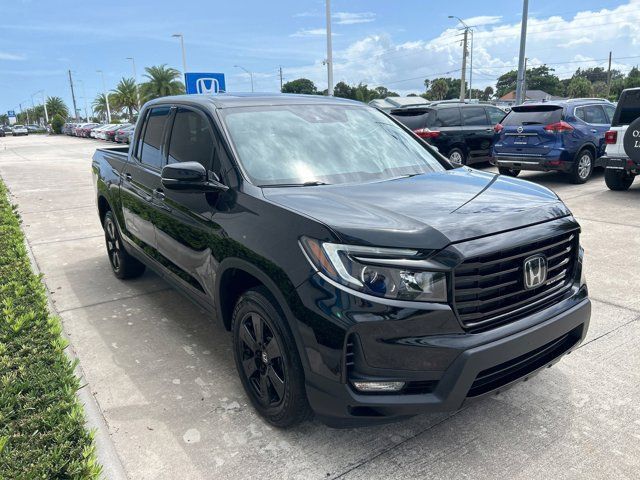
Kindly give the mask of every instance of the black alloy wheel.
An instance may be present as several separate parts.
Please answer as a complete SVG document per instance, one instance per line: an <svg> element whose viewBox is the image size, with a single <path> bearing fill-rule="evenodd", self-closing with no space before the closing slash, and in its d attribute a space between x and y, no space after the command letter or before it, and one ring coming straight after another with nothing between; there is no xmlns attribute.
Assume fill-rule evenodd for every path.
<svg viewBox="0 0 640 480"><path fill-rule="evenodd" d="M241 321L240 330L240 349L241 361L245 375L257 398L264 407L274 407L280 405L284 398L286 377L282 349L267 320L255 311L246 314Z"/></svg>
<svg viewBox="0 0 640 480"><path fill-rule="evenodd" d="M135 278L141 275L145 270L145 265L132 256L124 249L113 213L109 210L105 215L103 222L103 226L105 234L105 240L109 261L113 272L115 276L121 279Z"/></svg>

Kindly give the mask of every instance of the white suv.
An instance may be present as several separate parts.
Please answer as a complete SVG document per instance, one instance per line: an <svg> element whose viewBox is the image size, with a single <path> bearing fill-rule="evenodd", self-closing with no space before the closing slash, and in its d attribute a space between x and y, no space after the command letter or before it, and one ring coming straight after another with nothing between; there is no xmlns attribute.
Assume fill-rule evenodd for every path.
<svg viewBox="0 0 640 480"><path fill-rule="evenodd" d="M605 180L608 187L612 190L628 190L635 177L640 171L640 163L629 158L623 146L624 136L629 125L640 116L640 88L625 89L621 94L612 122L610 130L605 134L606 150L605 155L602 159L605 167Z"/></svg>

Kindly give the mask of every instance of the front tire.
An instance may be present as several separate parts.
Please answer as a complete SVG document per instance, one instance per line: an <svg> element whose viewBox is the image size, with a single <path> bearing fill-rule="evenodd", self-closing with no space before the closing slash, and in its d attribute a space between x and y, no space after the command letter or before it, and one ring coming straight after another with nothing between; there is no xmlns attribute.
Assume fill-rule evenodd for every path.
<svg viewBox="0 0 640 480"><path fill-rule="evenodd" d="M301 423L310 417L312 413L306 395L303 368L298 355L295 341L276 303L265 287L257 287L249 290L240 297L233 312L232 323L235 362L244 389L258 413L274 426L282 428L288 427Z"/></svg>
<svg viewBox="0 0 640 480"><path fill-rule="evenodd" d="M591 151L585 149L579 153L574 162L571 172L569 173L572 183L577 184L583 184L587 182L593 173L594 163L594 157Z"/></svg>
<svg viewBox="0 0 640 480"><path fill-rule="evenodd" d="M141 276L145 270L145 265L128 253L125 249L112 211L108 211L105 215L103 225L108 256L112 270L115 276L120 279L131 279Z"/></svg>
<svg viewBox="0 0 640 480"><path fill-rule="evenodd" d="M518 170L506 167L498 167L499 173L502 175L513 177L515 178L516 177L520 174L520 170Z"/></svg>
<svg viewBox="0 0 640 480"><path fill-rule="evenodd" d="M632 184L634 180L635 176L623 170L610 169L608 167L605 171L605 182L607 186L610 190L617 191L625 191L629 189Z"/></svg>

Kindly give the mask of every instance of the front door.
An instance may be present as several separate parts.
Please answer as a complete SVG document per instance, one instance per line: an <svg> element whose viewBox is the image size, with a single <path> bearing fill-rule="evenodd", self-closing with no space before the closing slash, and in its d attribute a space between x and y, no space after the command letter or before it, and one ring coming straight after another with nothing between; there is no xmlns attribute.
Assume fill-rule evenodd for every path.
<svg viewBox="0 0 640 480"><path fill-rule="evenodd" d="M215 252L220 250L222 231L216 220L218 202L223 193L209 192L186 192L164 188L162 192L162 197L155 200L161 203L161 218L155 222L158 250L171 264L174 273L189 285L197 293L204 295L210 300L214 300L214 281L217 268ZM175 109L168 147L167 163L198 162L204 166L211 178L219 178L221 172L219 139L215 133L210 119L202 111L181 106Z"/></svg>
<svg viewBox="0 0 640 480"><path fill-rule="evenodd" d="M461 108L466 142L469 148L469 157L487 157L489 154L494 132L483 106L465 106Z"/></svg>

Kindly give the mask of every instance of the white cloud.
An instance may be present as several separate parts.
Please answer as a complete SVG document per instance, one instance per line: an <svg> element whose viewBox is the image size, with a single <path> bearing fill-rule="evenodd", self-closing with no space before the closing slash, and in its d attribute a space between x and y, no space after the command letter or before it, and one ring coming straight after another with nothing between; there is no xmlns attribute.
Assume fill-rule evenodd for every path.
<svg viewBox="0 0 640 480"><path fill-rule="evenodd" d="M369 23L375 21L376 13L368 12L359 13L341 12L337 12L332 15L332 19L336 24L343 25L349 25L356 24Z"/></svg>
<svg viewBox="0 0 640 480"><path fill-rule="evenodd" d="M16 54L5 52L0 52L0 60L4 60L15 61L25 60L26 57L24 55Z"/></svg>
<svg viewBox="0 0 640 480"><path fill-rule="evenodd" d="M313 29L303 29L296 32L290 35L290 37L309 37L322 36L326 36L326 28L315 28ZM338 33L332 32L332 36L340 35Z"/></svg>
<svg viewBox="0 0 640 480"><path fill-rule="evenodd" d="M609 51L614 51L613 67L625 71L640 62L640 0L630 0L614 8L580 12L569 18L530 16L527 40L527 55L530 66L549 65L562 78L570 77L576 69L597 66L606 67ZM370 35L352 42L347 48L334 52L334 78L336 82L343 80L352 83L364 82L370 85L384 85L393 90L403 93L424 91L423 79L439 76L459 76L462 52L459 27L452 25L433 39L419 39L397 44L389 34ZM466 19L468 25L475 25L473 87L478 88L494 84L499 75L516 68L518 61L518 48L520 33L519 18L507 23L502 17L483 16ZM303 76L311 77L321 90L326 87L326 71L319 58L312 64L298 68L287 68L287 79ZM324 29L319 29L317 35L324 35Z"/></svg>

